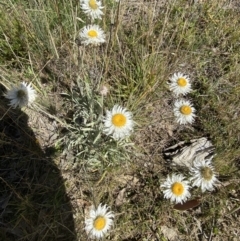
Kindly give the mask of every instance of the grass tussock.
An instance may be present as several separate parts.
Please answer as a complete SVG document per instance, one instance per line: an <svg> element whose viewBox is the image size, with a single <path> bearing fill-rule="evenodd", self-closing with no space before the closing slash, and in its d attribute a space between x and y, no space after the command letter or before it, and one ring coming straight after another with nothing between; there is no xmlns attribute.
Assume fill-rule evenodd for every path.
<svg viewBox="0 0 240 241"><path fill-rule="evenodd" d="M214 1L142 1L122 1L104 0L103 19L94 21L106 32L106 43L96 46L82 44L79 33L83 26L92 23L81 10L79 1L23 1L10 0L0 3L1 98L0 147L0 179L2 187L0 191L0 237L5 240L88 240L84 227L84 219L90 206L107 203L115 213L114 228L106 235L105 240L237 240L239 212L240 124L240 108L239 55L240 51L238 26L240 21L238 2ZM192 199L201 201L199 206L182 211L176 210L164 196L160 186L169 173L177 172L189 176L188 170L173 166L165 161L163 153L165 148L181 141L188 141L206 136L215 146L213 162L217 176L221 183L213 192L202 193L198 188L191 188ZM176 72L186 73L192 81L192 92L187 95L196 109L196 118L193 124L184 126L177 123L173 111L175 97L168 87L168 79ZM102 133L104 114L116 104L123 106L132 112L135 125L132 135L120 143ZM38 95L37 103L33 108L20 110L9 109L3 95L12 85L24 81L31 82Z"/></svg>

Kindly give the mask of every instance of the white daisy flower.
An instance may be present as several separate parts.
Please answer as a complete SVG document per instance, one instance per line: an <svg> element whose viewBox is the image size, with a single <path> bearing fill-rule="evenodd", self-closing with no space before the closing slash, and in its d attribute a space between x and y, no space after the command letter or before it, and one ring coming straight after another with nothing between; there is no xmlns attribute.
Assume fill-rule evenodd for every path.
<svg viewBox="0 0 240 241"><path fill-rule="evenodd" d="M131 132L133 129L134 124L132 118L132 113L128 111L124 108L120 106L116 105L115 104L113 108L111 111L107 111L106 116L104 119L104 127L103 132L107 135L112 135L112 137L116 140L122 139L127 136L129 136Z"/></svg>
<svg viewBox="0 0 240 241"><path fill-rule="evenodd" d="M174 106L174 114L177 119L177 122L181 124L185 124L190 123L191 125L194 121L195 115L196 117L195 112L196 111L195 109L191 103L190 101L182 99L175 101Z"/></svg>
<svg viewBox="0 0 240 241"><path fill-rule="evenodd" d="M81 29L79 36L81 40L84 45L90 45L88 44L98 45L105 42L105 34L103 30L97 25L88 25Z"/></svg>
<svg viewBox="0 0 240 241"><path fill-rule="evenodd" d="M92 18L92 20L96 19L100 19L102 18L101 15L105 14L100 10L104 8L102 5L101 1L93 0L82 0L81 2L80 0L81 7L85 14L86 14Z"/></svg>
<svg viewBox="0 0 240 241"><path fill-rule="evenodd" d="M193 186L201 187L202 192L205 192L206 190L211 191L213 191L215 185L218 180L216 177L213 166L211 165L211 161L210 159L198 160L198 158L196 158L193 164L193 166L190 170L192 176L189 180L193 181Z"/></svg>
<svg viewBox="0 0 240 241"><path fill-rule="evenodd" d="M169 89L177 96L181 95L185 95L191 91L192 90L190 80L188 76L183 74L180 72L176 73L174 73L174 74L170 79L169 85Z"/></svg>
<svg viewBox="0 0 240 241"><path fill-rule="evenodd" d="M12 106L14 108L18 107L22 108L22 107L30 105L35 99L36 97L35 90L32 88L30 83L28 84L24 82L21 82L19 86L15 86L11 88L13 89L8 90L6 94L5 95L6 98L10 100L10 106Z"/></svg>
<svg viewBox="0 0 240 241"><path fill-rule="evenodd" d="M163 190L164 196L164 198L169 199L173 202L178 203L182 203L186 201L191 195L189 191L188 192L189 187L190 189L189 182L184 180L186 178L181 174L173 174L170 176L169 174L166 180L161 186L161 187L165 189Z"/></svg>
<svg viewBox="0 0 240 241"><path fill-rule="evenodd" d="M100 203L96 210L93 206L91 209L88 216L85 220L85 229L87 233L90 237L99 239L103 237L106 232L110 229L113 224L113 220L114 216L113 212L107 210L110 208L105 205L103 207Z"/></svg>

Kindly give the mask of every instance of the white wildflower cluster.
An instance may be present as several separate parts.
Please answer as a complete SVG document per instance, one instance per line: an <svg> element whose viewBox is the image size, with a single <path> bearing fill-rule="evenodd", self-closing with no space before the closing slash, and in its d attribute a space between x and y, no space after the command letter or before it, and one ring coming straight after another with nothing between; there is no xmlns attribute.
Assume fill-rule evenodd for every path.
<svg viewBox="0 0 240 241"><path fill-rule="evenodd" d="M209 191L213 191L215 186L218 181L211 162L213 156L207 159L196 156L193 162L193 164L189 169L190 177L188 181L182 174L175 174L169 175L161 187L163 189L164 197L176 203L184 203L191 195L189 191L191 187L195 186L200 188L202 192ZM191 102L192 101L182 98L175 100L174 107L174 114L178 123L183 125L188 124L192 124L196 116L196 111ZM178 72L171 75L169 83L168 81L169 88L177 98L180 96L186 96L192 89L190 78L186 75L180 72Z"/></svg>
<svg viewBox="0 0 240 241"><path fill-rule="evenodd" d="M175 174L169 175L165 181L161 186L163 190L164 197L172 202L179 203L184 203L191 195L189 191L191 187L195 186L200 188L202 192L209 191L213 191L218 181L216 177L216 174L213 167L211 163L212 158L206 159L199 158L195 158L192 168L190 166L190 177L188 181L182 174Z"/></svg>
<svg viewBox="0 0 240 241"><path fill-rule="evenodd" d="M164 194L164 198L168 199L172 202L181 204L187 201L191 196L190 189L197 186L202 192L209 191L213 191L218 181L212 163L212 158L201 159L197 157L193 160L193 164L189 169L189 179L183 175L175 173L168 175L165 181L160 186ZM112 138L117 141L123 140L131 135L134 128L133 113L117 103L110 110L106 110L105 116L100 116L101 124L103 124L103 128L99 128L100 136L103 134ZM83 12L90 18L91 24L83 27L80 32L79 36L83 45L100 45L106 41L106 35L99 25L93 23L95 20L102 19L104 6L100 0L80 0L80 5ZM113 227L114 212L110 211L108 206L100 203L98 207L91 207L85 218L85 230L90 238L103 239L105 234ZM23 82L16 86L6 92L5 97L10 100L10 106L14 108L18 107L21 108L32 104L36 97L35 91L30 84ZM183 98L180 98L175 101L173 110L177 121L180 125L191 124L195 121L196 111L191 101ZM172 75L169 82L169 89L174 93L177 98L181 96L186 96L192 89L190 78L184 74L179 72ZM100 92L102 96L106 96L108 92L107 85L103 85ZM114 1L119 2L119 0Z"/></svg>
<svg viewBox="0 0 240 241"><path fill-rule="evenodd" d="M130 135L133 130L133 126L132 113L125 108L115 104L112 110L107 111L106 116L102 118L104 123L103 133L109 136L116 140L124 139L126 137ZM110 211L108 206L100 204L97 208L91 207L85 218L85 229L90 238L102 239L106 233L110 230L113 225L114 213ZM5 97L10 100L10 105L15 108L16 107L23 107L29 105L34 101L35 97L35 91L30 85L23 82L19 86L15 86L6 93Z"/></svg>
<svg viewBox="0 0 240 241"><path fill-rule="evenodd" d="M193 123L196 116L195 111L196 113L196 111L191 102L191 101L181 98L175 101L174 105L174 109L173 109L176 120L179 124L184 124L182 125L189 124L187 123L191 124ZM181 73L182 72L178 72L173 74L174 75L170 77L169 86L170 91L172 91L175 95L177 97L181 96L185 96L187 94L192 91L190 78L186 75Z"/></svg>
<svg viewBox="0 0 240 241"><path fill-rule="evenodd" d="M105 117L103 118L104 126L103 133L110 136L116 140L120 140L130 135L133 129L134 124L132 118L132 113L128 111L124 108L118 105L115 105L112 110L108 110ZM81 29L80 33L80 37L82 44L87 45L97 45L101 44L105 42L105 34L103 30L99 26L95 24L91 24L86 26ZM104 14L102 10L104 9L100 0L80 0L81 8L86 15L93 21L96 19L101 19L103 14ZM106 86L100 92L103 96L107 95L108 89Z"/></svg>
<svg viewBox="0 0 240 241"><path fill-rule="evenodd" d="M105 42L106 37L104 32L99 25L95 24L89 24L91 25L87 25L82 28L79 34L79 38L80 38L82 44L86 45L99 45ZM101 19L104 14L102 10L104 9L100 0L80 0L80 4L81 8L86 15L90 18L91 22L92 22L97 19Z"/></svg>
<svg viewBox="0 0 240 241"><path fill-rule="evenodd" d="M111 137L116 140L121 140L125 138L130 135L133 130L134 123L132 117L132 113L128 111L124 108L119 105L114 105L112 110L107 110L106 115L103 119L104 124L103 133ZM90 211L85 219L85 229L89 237L93 238L102 239L109 230L113 225L114 214L110 211L107 210L109 209L106 205L102 206L101 204L96 208L92 207ZM106 37L104 32L99 26L95 24L91 24L86 26L82 28L79 35L81 40L82 44L87 45L99 45L105 42ZM96 19L101 19L103 14L103 8L101 1L91 0L83 0L80 2L82 10L91 18L92 22ZM100 92L103 96L107 95L108 90L105 86Z"/></svg>

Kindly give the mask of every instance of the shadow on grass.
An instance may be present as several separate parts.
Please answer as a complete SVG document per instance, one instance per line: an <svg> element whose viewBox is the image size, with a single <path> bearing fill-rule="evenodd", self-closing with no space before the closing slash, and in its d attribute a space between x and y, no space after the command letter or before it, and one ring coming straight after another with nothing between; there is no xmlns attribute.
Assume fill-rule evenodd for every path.
<svg viewBox="0 0 240 241"><path fill-rule="evenodd" d="M0 240L7 241L52 241L56 240L61 241L72 241L76 240L74 224L71 205L66 193L62 177L60 172L52 160L44 154L37 142L33 132L28 125L28 116L20 110L11 108L0 122ZM4 91L1 85L0 94L0 118L5 114L9 107L8 102L3 96Z"/></svg>

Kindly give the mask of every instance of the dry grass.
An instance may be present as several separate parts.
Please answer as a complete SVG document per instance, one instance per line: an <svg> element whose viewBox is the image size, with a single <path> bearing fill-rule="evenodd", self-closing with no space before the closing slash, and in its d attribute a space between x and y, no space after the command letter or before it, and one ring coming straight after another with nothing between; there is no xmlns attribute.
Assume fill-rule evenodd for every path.
<svg viewBox="0 0 240 241"><path fill-rule="evenodd" d="M230 240L237 241L239 236L239 207L240 195L239 185L240 153L239 146L240 121L239 42L240 35L238 28L240 20L238 2L214 1L145 1L122 1L119 6L112 1L105 0L105 14L103 21L99 21L109 37L106 44L96 48L86 47L80 44L77 35L86 20L79 7L79 1L39 1L39 3L30 0L21 2L9 0L1 4L0 37L1 64L0 69L2 85L6 87L24 80L31 81L38 92L38 110L9 111L1 121L0 163L0 239L8 240L88 240L84 230L84 215L91 204L107 203L116 214L114 230L104 239L113 241L194 240ZM197 189L193 189L192 197L202 197L200 206L183 212L177 211L163 196L159 186L169 173L183 171L166 163L163 156L163 149L180 141L198 138L206 135L215 145L214 166L222 183L214 192L201 194ZM76 158L78 151L59 144L64 135L66 142L75 138L79 133L76 124L73 120L81 103L93 103L98 102L102 112L110 108L116 103L123 105L133 112L137 125L130 141L136 145L123 148L110 143L111 149L105 159L106 153L102 143L97 141L95 146L83 139L84 147L94 151L101 160L100 165L89 168L83 156ZM175 99L168 90L167 81L170 75L179 70L191 76L194 90L189 96L197 110L196 122L191 126L179 126L174 119L172 108ZM102 84L109 86L110 94L102 99L98 91ZM85 95L75 104L72 93L79 93L80 88ZM1 116L7 111L6 101L1 97ZM63 93L68 93L70 98L66 99ZM108 140L105 136L101 136L106 144Z"/></svg>

